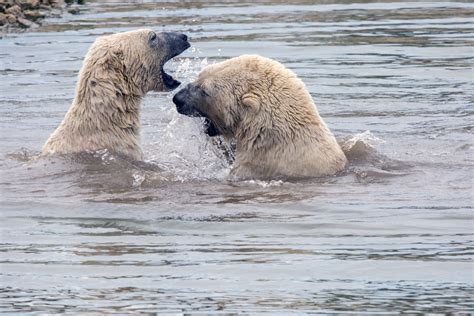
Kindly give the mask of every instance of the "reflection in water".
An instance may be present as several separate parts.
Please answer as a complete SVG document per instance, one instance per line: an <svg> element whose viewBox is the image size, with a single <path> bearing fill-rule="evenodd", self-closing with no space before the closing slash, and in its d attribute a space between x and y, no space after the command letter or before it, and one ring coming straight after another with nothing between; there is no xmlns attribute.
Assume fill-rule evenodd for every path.
<svg viewBox="0 0 474 316"><path fill-rule="evenodd" d="M473 289L472 177L473 152L472 131L472 55L473 29L470 21L474 8L470 2L403 2L297 1L290 4L277 1L227 1L222 3L138 1L89 1L83 13L50 20L32 33L6 34L2 39L0 79L1 174L0 267L0 313L31 313L110 314L169 312L259 312L380 313L385 312L426 313L471 312L474 308L469 296ZM333 177L300 181L233 181L227 178L232 159L232 146L203 135L201 120L178 115L171 101L172 94L148 94L143 107L143 145L147 161L134 163L105 151L62 157L36 158L42 144L62 119L72 99L77 73L88 47L98 35L139 27L186 32L195 46L166 66L185 84L193 80L205 65L246 53L258 53L279 60L302 77L326 121L338 138L351 163L345 172Z"/></svg>

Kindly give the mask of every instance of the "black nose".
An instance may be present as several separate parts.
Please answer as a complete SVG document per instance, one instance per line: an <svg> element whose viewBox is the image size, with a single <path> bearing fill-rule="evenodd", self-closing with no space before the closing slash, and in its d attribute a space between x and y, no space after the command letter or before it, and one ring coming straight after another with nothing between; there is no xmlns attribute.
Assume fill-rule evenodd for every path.
<svg viewBox="0 0 474 316"><path fill-rule="evenodd" d="M179 108L183 107L185 103L184 99L182 95L182 93L176 93L172 100L175 105Z"/></svg>
<svg viewBox="0 0 474 316"><path fill-rule="evenodd" d="M188 36L182 33L170 32L164 32L162 33L166 40L172 41L176 41L177 40L187 42L188 40Z"/></svg>

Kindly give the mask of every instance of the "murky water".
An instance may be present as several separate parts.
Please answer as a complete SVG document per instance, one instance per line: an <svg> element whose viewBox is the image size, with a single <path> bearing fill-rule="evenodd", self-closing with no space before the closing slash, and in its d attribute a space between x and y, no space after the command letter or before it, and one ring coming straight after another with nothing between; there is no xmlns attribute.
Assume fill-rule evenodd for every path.
<svg viewBox="0 0 474 316"><path fill-rule="evenodd" d="M109 2L89 2L83 14L54 19L33 32L7 35L0 40L1 220L0 313L110 313L219 311L224 312L362 312L469 312L473 310L474 270L473 171L474 153L473 130L473 76L474 4L467 2L412 3L396 2L370 3L294 1L290 4L268 1L255 4L232 1L208 4L195 1L164 3L151 1ZM185 32L190 36L194 47L168 65L186 83L194 78L203 65L247 53L258 53L281 61L303 78L327 123L343 144L352 164L342 176L301 182L261 181L231 182L225 179L230 166L224 156L200 130L200 120L177 115L169 93L148 94L143 107L143 142L147 163L133 164L103 152L66 159L31 160L62 119L72 99L76 77L88 47L98 35L142 27Z"/></svg>

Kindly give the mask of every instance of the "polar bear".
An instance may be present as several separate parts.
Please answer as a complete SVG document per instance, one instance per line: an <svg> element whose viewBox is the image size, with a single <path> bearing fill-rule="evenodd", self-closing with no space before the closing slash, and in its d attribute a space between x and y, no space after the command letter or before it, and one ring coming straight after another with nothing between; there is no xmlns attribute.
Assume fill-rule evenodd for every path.
<svg viewBox="0 0 474 316"><path fill-rule="evenodd" d="M181 84L163 70L163 65L169 60L190 47L187 36L183 34L166 32L157 33L149 29L142 29L99 37L90 48L86 56L79 74L75 97L65 117L59 126L51 135L43 147L42 155L55 154L65 154L104 149L138 160L142 158L142 153L140 143L140 114L141 102L146 93L150 91L171 91Z"/></svg>
<svg viewBox="0 0 474 316"><path fill-rule="evenodd" d="M314 103L304 84L295 74L276 61L256 55L244 55L205 67L196 80L177 93L173 99L179 113L190 116L198 116L205 117L208 123L207 132L211 137L220 134L229 139L233 139L236 143L235 161L231 173L239 178L258 178L262 179L318 177L332 175L344 169L347 164L347 160L337 141L320 116Z"/></svg>

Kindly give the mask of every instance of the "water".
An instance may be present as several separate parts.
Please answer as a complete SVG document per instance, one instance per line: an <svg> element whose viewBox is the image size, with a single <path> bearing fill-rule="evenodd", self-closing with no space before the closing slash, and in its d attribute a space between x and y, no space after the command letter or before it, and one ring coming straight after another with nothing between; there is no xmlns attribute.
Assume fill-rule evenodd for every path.
<svg viewBox="0 0 474 316"><path fill-rule="evenodd" d="M0 313L83 313L194 312L278 312L361 313L470 312L474 309L473 222L473 74L474 4L467 2L394 2L370 3L294 1L289 4L266 0L255 4L236 1L208 4L196 1L166 3L101 1L89 2L82 14L52 19L34 32L4 35L0 41L1 215ZM177 115L168 93L148 94L142 112L145 163L130 163L104 152L68 158L33 159L62 119L72 100L77 73L87 49L98 35L142 27L187 33L194 47L166 66L184 82L192 81L202 66L246 53L257 53L279 60L303 78L326 122L340 140L351 162L346 172L341 176L297 182L229 181L226 177L230 167L226 157L201 131L200 120Z"/></svg>

